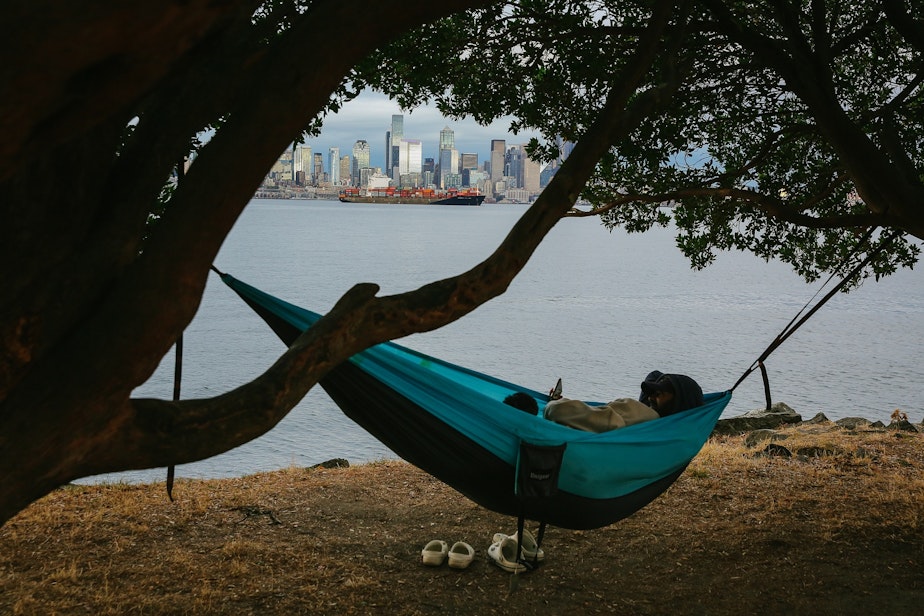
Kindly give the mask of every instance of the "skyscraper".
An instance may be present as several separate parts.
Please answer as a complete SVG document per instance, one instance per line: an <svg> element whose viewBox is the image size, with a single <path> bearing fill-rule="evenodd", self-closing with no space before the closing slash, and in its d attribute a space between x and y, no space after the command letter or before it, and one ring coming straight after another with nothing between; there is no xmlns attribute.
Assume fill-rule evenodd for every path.
<svg viewBox="0 0 924 616"><path fill-rule="evenodd" d="M312 182L316 184L320 183L323 179L324 172L323 167L323 156L320 152L313 154L312 175Z"/></svg>
<svg viewBox="0 0 924 616"><path fill-rule="evenodd" d="M454 131L447 126L440 131L439 144L439 150L443 150L445 149L449 150L454 148Z"/></svg>
<svg viewBox="0 0 924 616"><path fill-rule="evenodd" d="M460 153L460 170L474 170L478 169L478 153Z"/></svg>
<svg viewBox="0 0 924 616"><path fill-rule="evenodd" d="M490 164L491 180L495 182L501 181L505 173L505 153L506 145L505 140L491 140Z"/></svg>
<svg viewBox="0 0 924 616"><path fill-rule="evenodd" d="M344 183L351 184L351 156L348 154L341 157L339 163L340 170L339 171L339 176L341 180L341 185Z"/></svg>
<svg viewBox="0 0 924 616"><path fill-rule="evenodd" d="M439 186L445 189L450 187L450 182L447 181L447 176L458 174L458 153L454 148L454 131L447 126L440 131L439 142Z"/></svg>
<svg viewBox="0 0 924 616"><path fill-rule="evenodd" d="M401 175L413 173L421 174L422 170L422 144L420 140L414 139L402 139L399 145L400 152L399 157L399 172Z"/></svg>
<svg viewBox="0 0 924 616"><path fill-rule="evenodd" d="M296 146L293 151L292 177L294 182L298 183L300 177L303 183L310 183L311 169L311 147L307 146Z"/></svg>
<svg viewBox="0 0 924 616"><path fill-rule="evenodd" d="M362 186L361 181L362 169L369 169L371 153L368 142L364 140L358 140L354 143L353 150L353 154L351 174L351 185L356 186Z"/></svg>
<svg viewBox="0 0 924 616"><path fill-rule="evenodd" d="M340 156L338 147L331 147L329 150L329 167L328 172L331 185L336 186L340 184Z"/></svg>
<svg viewBox="0 0 924 616"><path fill-rule="evenodd" d="M388 147L386 153L385 170L385 174L397 180L400 173L400 143L403 138L403 115L397 114L393 114L391 122L391 130L386 133L386 140Z"/></svg>

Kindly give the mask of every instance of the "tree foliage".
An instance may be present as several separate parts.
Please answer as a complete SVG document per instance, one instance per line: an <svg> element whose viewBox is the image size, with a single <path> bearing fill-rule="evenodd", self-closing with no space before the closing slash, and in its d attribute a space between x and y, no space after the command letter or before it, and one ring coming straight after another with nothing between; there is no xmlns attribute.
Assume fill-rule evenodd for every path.
<svg viewBox="0 0 924 616"><path fill-rule="evenodd" d="M924 238L924 170L921 7L897 1L726 2L671 2L671 18L641 87L631 101L633 128L624 138L613 142L582 194L592 206L578 215L598 215L605 224L640 231L667 221L666 204L679 230L678 244L697 268L708 265L719 250L737 249L785 261L810 281L823 272L845 269L854 262L846 258L869 227L894 227ZM432 97L446 113L486 120L509 113L515 117L514 127L539 128L547 139L532 150L549 162L557 156L556 137L577 141L600 112L606 93L621 79L631 51L656 2L614 0L584 2L538 0L471 11L404 37L367 62L359 72L369 83L403 98L409 106ZM899 241L865 273L879 276L913 264L919 254L916 241ZM435 80L426 65L442 67ZM416 48L426 49L425 58L414 54Z"/></svg>
<svg viewBox="0 0 924 616"><path fill-rule="evenodd" d="M225 451L270 430L330 368L372 344L445 325L502 292L562 215L590 216L637 231L674 220L679 244L697 266L707 266L716 250L736 248L787 261L808 278L842 266L865 228L895 228L922 239L922 8L900 0L728 1L521 0L517 2L388 0L361 4L315 0L136 0L128 4L93 0L81 3L9 2L2 7L0 127L0 260L5 288L0 305L0 523L58 485L92 474L189 462ZM386 91L407 107L432 99L445 114L487 121L510 114L514 128L537 128L546 137L530 145L535 156L554 161L559 137L577 144L552 181L495 252L472 270L400 295L379 297L375 285L357 285L265 373L237 389L207 400L132 400L131 391L148 378L196 313L211 263L226 235L279 154L366 86ZM870 273L881 275L918 257L914 241L902 240L875 262ZM170 182L193 156L179 183Z"/></svg>

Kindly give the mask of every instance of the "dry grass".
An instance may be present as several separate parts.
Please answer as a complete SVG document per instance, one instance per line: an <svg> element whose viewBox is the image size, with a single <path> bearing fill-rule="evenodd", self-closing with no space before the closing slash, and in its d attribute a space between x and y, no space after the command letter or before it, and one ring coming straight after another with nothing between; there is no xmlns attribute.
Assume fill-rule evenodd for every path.
<svg viewBox="0 0 924 616"><path fill-rule="evenodd" d="M749 450L741 437L714 438L666 494L629 519L597 531L548 530L545 541L546 565L521 578L517 591L509 594L510 577L486 561L486 550L494 531L513 532L515 521L481 509L436 480L401 462L387 462L333 470L292 469L232 480L179 482L176 503L168 502L162 485L66 487L41 500L0 529L0 614L362 614L563 613L569 610L606 614L918 614L924 596L924 435L904 432L846 431L827 426L790 427L780 444L797 453L793 458L757 456L764 444ZM477 550L476 562L464 571L421 566L420 548L431 538L469 541Z"/></svg>

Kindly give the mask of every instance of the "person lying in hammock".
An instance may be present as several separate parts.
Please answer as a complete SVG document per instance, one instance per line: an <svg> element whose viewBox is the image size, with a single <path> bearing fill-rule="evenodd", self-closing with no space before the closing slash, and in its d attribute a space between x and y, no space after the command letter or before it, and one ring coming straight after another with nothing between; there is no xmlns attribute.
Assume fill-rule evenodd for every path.
<svg viewBox="0 0 924 616"><path fill-rule="evenodd" d="M570 427L593 432L604 432L659 418L703 405L702 390L695 380L685 375L654 372L648 375L641 385L642 394L639 399L621 398L599 406L590 405L579 400L564 398L557 387L550 394L550 400L543 412L545 418Z"/></svg>

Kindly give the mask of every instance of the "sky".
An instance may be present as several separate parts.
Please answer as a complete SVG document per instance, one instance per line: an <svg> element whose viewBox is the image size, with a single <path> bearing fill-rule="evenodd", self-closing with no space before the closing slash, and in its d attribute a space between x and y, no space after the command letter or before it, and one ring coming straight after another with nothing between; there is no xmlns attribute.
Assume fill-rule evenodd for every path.
<svg viewBox="0 0 924 616"><path fill-rule="evenodd" d="M505 139L508 145L527 143L531 137L539 135L532 132L515 135L509 132L509 119L499 120L488 126L481 126L471 119L455 122L443 117L435 107L422 107L409 111L402 111L397 103L378 93L364 92L341 108L337 114L327 118L321 136L307 140L305 145L310 146L313 153L322 153L326 166L329 147L339 147L341 156L351 154L354 142L363 138L369 143L371 151L371 166L384 168L385 133L391 129L391 116L398 113L404 115L404 138L422 141L423 157L438 159L439 132L447 126L454 130L456 149L461 153L477 153L479 164L488 159L491 139Z"/></svg>

